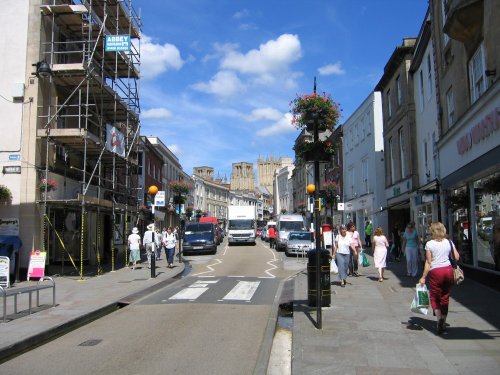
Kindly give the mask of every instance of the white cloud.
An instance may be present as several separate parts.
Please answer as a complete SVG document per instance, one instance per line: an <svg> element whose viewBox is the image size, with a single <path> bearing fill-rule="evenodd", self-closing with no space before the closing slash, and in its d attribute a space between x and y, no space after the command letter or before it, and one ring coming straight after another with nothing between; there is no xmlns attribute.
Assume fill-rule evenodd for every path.
<svg viewBox="0 0 500 375"><path fill-rule="evenodd" d="M181 147L177 144L173 144L171 145L167 145L168 149L173 153L177 155L182 154L182 152Z"/></svg>
<svg viewBox="0 0 500 375"><path fill-rule="evenodd" d="M228 71L220 71L211 78L209 82L203 82L197 83L191 86L194 89L202 92L214 94L221 97L227 97L231 96L235 93L245 91L245 86L240 80L234 72Z"/></svg>
<svg viewBox="0 0 500 375"><path fill-rule="evenodd" d="M168 109L164 108L150 108L152 109L145 110L141 112L141 118L146 119L166 119L171 118L172 114Z"/></svg>
<svg viewBox="0 0 500 375"><path fill-rule="evenodd" d="M236 12L233 16L233 18L238 19L244 18L248 16L249 16L249 11L247 9L243 9L243 10Z"/></svg>
<svg viewBox="0 0 500 375"><path fill-rule="evenodd" d="M263 128L255 133L259 136L265 137L283 133L288 133L297 130L292 124L292 115L289 113L284 113L280 119L270 126Z"/></svg>
<svg viewBox="0 0 500 375"><path fill-rule="evenodd" d="M184 63L179 52L178 48L174 45L168 43L162 44L157 44L153 42L152 38L145 35L143 35L141 45L141 77L145 79L151 79L169 70L173 69L177 70L181 69Z"/></svg>
<svg viewBox="0 0 500 375"><path fill-rule="evenodd" d="M227 52L221 63L222 68L235 70L242 73L257 74L263 74L273 72L281 71L288 68L288 65L297 60L302 56L300 41L297 35L283 34L275 40L271 40L259 46L259 49L255 49L251 50L245 54L240 53L233 50Z"/></svg>
<svg viewBox="0 0 500 375"><path fill-rule="evenodd" d="M320 75L341 75L345 74L345 70L341 67L341 62L338 62L334 64L329 64L318 68L318 71Z"/></svg>
<svg viewBox="0 0 500 375"><path fill-rule="evenodd" d="M275 121L280 119L283 115L281 112L275 109L268 107L266 108L259 108L252 111L250 115L246 116L247 121L252 121L250 122L261 120L263 119L268 120L273 120Z"/></svg>

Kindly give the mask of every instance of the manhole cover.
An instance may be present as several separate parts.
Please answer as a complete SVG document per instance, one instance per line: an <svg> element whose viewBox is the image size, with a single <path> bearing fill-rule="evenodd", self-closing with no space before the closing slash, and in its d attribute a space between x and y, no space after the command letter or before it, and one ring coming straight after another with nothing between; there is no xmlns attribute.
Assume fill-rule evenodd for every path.
<svg viewBox="0 0 500 375"><path fill-rule="evenodd" d="M79 346L95 346L102 342L102 339L90 339L92 340L87 340L78 345Z"/></svg>

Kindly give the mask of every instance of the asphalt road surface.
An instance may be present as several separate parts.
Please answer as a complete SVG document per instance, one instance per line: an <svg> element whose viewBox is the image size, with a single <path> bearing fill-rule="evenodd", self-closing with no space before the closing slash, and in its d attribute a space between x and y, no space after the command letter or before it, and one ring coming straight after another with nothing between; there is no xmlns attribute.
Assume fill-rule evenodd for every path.
<svg viewBox="0 0 500 375"><path fill-rule="evenodd" d="M0 374L58 374L69 373L73 375L94 373L109 374L252 374L258 362L260 351L280 281L294 272L283 266L290 259L283 260L283 254L270 249L268 244L258 240L255 246L227 246L226 242L220 245L216 255L194 255L185 257L192 267L189 275L133 304L67 334L1 365Z"/></svg>

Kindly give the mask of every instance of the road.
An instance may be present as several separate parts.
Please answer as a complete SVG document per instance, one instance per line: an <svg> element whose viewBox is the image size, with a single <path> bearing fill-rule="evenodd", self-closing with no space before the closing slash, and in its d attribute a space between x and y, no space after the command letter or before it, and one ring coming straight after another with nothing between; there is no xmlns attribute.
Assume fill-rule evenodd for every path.
<svg viewBox="0 0 500 375"><path fill-rule="evenodd" d="M60 374L69 372L73 375L94 373L107 374L117 373L124 374L252 374L256 365L280 281L293 273L294 269L288 270L283 265L291 260L282 261L283 254L270 249L268 245L259 240L256 246L227 246L226 242L220 245L216 255L198 255L185 257L192 267L189 275L133 304L89 324L1 365L0 372L4 374Z"/></svg>

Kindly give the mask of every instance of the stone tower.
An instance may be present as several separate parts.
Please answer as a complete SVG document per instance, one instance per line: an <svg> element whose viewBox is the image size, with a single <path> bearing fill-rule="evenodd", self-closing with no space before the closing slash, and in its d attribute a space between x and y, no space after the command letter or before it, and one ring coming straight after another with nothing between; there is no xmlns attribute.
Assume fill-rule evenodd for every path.
<svg viewBox="0 0 500 375"><path fill-rule="evenodd" d="M258 159L258 171L257 169L259 185L266 188L271 193L273 193L273 181L275 172L287 165L291 165L294 161L292 159L287 157L283 158L281 156L276 159L272 155L271 157L267 157Z"/></svg>
<svg viewBox="0 0 500 375"><path fill-rule="evenodd" d="M238 163L232 163L232 169L230 185L231 190L238 191L255 191L255 176L253 168L253 163L242 162Z"/></svg>

